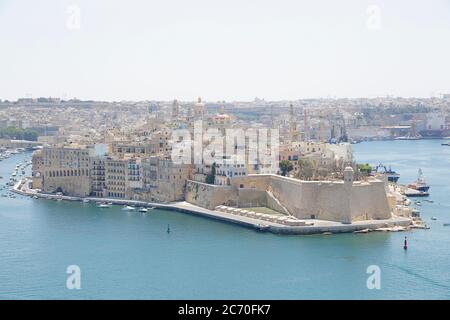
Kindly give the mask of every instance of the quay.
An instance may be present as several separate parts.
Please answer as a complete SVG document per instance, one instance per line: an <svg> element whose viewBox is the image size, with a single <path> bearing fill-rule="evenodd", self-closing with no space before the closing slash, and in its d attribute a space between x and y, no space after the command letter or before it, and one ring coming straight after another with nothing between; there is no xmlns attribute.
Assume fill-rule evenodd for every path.
<svg viewBox="0 0 450 320"><path fill-rule="evenodd" d="M298 220L303 225L288 225L272 221L268 221L222 211L203 208L184 201L167 203L158 203L133 200L125 200L105 198L89 197L79 197L40 193L35 190L29 188L30 182L30 178L23 178L14 185L11 191L21 195L52 200L79 201L87 200L93 203L110 203L114 205L130 205L138 207L153 207L157 209L173 211L199 216L233 224L256 230L278 234L303 235L340 233L366 233L370 231L399 231L408 230L412 225L412 220L408 218L395 216L389 219L371 220L358 221L350 223L343 223L324 220L312 219Z"/></svg>

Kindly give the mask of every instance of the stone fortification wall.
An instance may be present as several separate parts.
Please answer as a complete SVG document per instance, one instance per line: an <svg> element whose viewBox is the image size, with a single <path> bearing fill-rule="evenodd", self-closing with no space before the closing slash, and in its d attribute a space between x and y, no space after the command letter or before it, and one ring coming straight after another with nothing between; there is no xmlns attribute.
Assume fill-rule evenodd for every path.
<svg viewBox="0 0 450 320"><path fill-rule="evenodd" d="M186 193L185 200L188 202L205 208L212 209L219 205L236 206L238 202L238 192L236 187L230 186L224 186L212 185L190 180L188 180L186 187Z"/></svg>
<svg viewBox="0 0 450 320"><path fill-rule="evenodd" d="M296 217L303 219L313 218L326 220L346 222L373 219L385 219L390 218L391 214L383 181L372 181L369 183L334 181L335 182L317 181L302 181L295 179L274 175L250 175L245 177L239 177L232 180L232 184L238 188L248 188L258 190L258 192L265 191L270 191L283 207ZM245 199L239 199L240 202L245 202Z"/></svg>

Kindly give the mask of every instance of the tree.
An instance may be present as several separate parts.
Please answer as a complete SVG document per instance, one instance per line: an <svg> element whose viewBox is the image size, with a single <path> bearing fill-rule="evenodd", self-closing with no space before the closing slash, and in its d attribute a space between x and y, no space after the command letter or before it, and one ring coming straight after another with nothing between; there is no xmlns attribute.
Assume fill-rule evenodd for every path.
<svg viewBox="0 0 450 320"><path fill-rule="evenodd" d="M212 164L211 173L206 176L205 182L208 184L214 184L215 180L216 170L216 163L214 163Z"/></svg>
<svg viewBox="0 0 450 320"><path fill-rule="evenodd" d="M298 178L304 180L309 180L313 178L316 168L315 169L315 164L309 159L300 159L298 163L299 168L298 173Z"/></svg>
<svg viewBox="0 0 450 320"><path fill-rule="evenodd" d="M364 164L358 164L357 166L359 170L363 175L368 176L371 174L372 168L368 163Z"/></svg>
<svg viewBox="0 0 450 320"><path fill-rule="evenodd" d="M287 175L287 173L293 170L293 166L291 162L287 160L282 160L281 162L280 160L279 166L282 175L285 176Z"/></svg>
<svg viewBox="0 0 450 320"><path fill-rule="evenodd" d="M1 128L0 131L0 138L13 139L23 140L36 141L38 137L38 133L34 130L18 128L14 127L9 127L5 128Z"/></svg>

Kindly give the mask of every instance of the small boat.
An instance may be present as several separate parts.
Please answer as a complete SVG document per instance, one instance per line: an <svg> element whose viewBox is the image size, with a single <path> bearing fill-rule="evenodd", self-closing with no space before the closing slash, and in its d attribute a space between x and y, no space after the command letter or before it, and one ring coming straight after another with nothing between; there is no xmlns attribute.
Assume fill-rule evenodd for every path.
<svg viewBox="0 0 450 320"><path fill-rule="evenodd" d="M418 179L414 182L408 185L409 188L422 192L428 192L428 191L430 187L426 182L421 169L419 169L418 174Z"/></svg>
<svg viewBox="0 0 450 320"><path fill-rule="evenodd" d="M135 207L126 205L126 206L123 207L122 210L131 211L137 210L136 209Z"/></svg>
<svg viewBox="0 0 450 320"><path fill-rule="evenodd" d="M90 202L89 199L83 199L82 202L85 203L89 203Z"/></svg>
<svg viewBox="0 0 450 320"><path fill-rule="evenodd" d="M110 208L111 206L111 205L103 203L99 203L101 204L97 205L98 208Z"/></svg>
<svg viewBox="0 0 450 320"><path fill-rule="evenodd" d="M38 197L37 196L33 196L33 199L38 199Z"/></svg>
<svg viewBox="0 0 450 320"><path fill-rule="evenodd" d="M443 226L450 226L450 223L444 223Z"/></svg>
<svg viewBox="0 0 450 320"><path fill-rule="evenodd" d="M431 220L437 220L437 218L435 217L431 217Z"/></svg>
<svg viewBox="0 0 450 320"><path fill-rule="evenodd" d="M141 208L137 211L144 213L147 213L148 211L148 209L146 208Z"/></svg>
<svg viewBox="0 0 450 320"><path fill-rule="evenodd" d="M269 225L263 224L258 224L257 227L259 231L265 231L269 229L270 227Z"/></svg>

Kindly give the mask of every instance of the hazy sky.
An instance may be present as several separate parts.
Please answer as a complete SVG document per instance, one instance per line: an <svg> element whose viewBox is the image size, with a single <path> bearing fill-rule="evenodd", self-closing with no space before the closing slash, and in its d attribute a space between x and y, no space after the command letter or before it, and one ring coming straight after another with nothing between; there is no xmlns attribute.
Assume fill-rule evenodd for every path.
<svg viewBox="0 0 450 320"><path fill-rule="evenodd" d="M319 97L353 97L390 95L427 97L431 94L450 93L450 0L413 1L409 0L368 1L364 0L317 0L313 1L287 0L115 0L38 0L0 0L0 99L14 99L25 96L56 96L111 100L173 99L192 100L201 95L205 100L250 100L257 96L268 100Z"/></svg>

